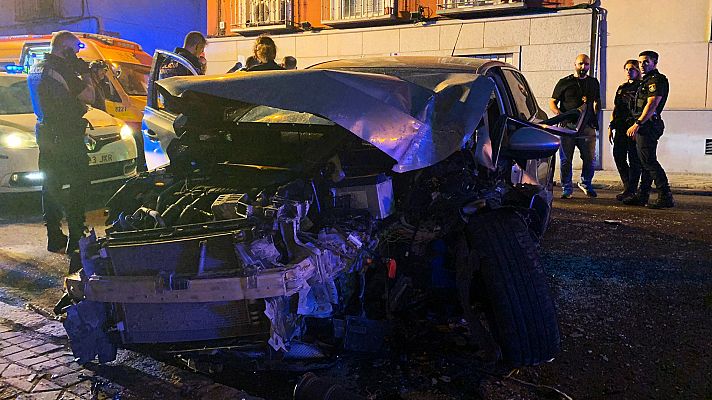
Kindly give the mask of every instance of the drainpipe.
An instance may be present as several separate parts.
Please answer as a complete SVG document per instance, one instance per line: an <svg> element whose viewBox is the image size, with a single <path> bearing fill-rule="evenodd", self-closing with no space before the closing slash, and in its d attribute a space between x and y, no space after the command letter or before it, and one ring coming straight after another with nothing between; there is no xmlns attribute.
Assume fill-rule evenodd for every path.
<svg viewBox="0 0 712 400"><path fill-rule="evenodd" d="M601 27L606 14L606 10L597 6L591 8L592 12L592 34L590 54L591 62L591 76L599 79L599 69L603 69L599 65L599 57L600 59L602 41L601 34Z"/></svg>
<svg viewBox="0 0 712 400"><path fill-rule="evenodd" d="M216 25L216 36L221 37L219 36L224 36L223 35L221 31L222 11L222 0L217 0L217 7L216 14L217 18Z"/></svg>
<svg viewBox="0 0 712 400"><path fill-rule="evenodd" d="M592 13L590 58L591 58L591 68L590 75L599 80L601 93L601 101L599 105L600 110L604 110L606 96L605 51L603 44L605 32L603 28L607 11L599 6L596 5L591 7ZM603 153L604 131L603 127L607 126L603 121L603 114L601 111L598 116L599 135L598 152L599 156L596 161L596 169L603 169Z"/></svg>

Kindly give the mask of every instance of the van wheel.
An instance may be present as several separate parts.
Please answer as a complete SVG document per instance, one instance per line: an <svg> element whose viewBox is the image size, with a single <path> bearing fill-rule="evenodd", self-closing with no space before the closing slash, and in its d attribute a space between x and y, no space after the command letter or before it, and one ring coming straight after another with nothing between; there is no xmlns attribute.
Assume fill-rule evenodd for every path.
<svg viewBox="0 0 712 400"><path fill-rule="evenodd" d="M477 263L472 282L473 294L481 297L487 313L490 330L502 353L503 360L513 367L539 364L550 360L560 351L560 337L554 304L535 244L522 217L511 209L500 209L472 217L467 227L467 237L472 254L470 262Z"/></svg>

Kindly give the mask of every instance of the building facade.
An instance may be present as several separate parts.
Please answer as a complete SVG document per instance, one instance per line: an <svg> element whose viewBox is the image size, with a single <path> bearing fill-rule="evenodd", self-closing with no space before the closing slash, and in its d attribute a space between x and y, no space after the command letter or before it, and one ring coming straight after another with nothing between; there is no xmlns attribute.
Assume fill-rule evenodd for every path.
<svg viewBox="0 0 712 400"><path fill-rule="evenodd" d="M474 0L219 0L208 2L208 34L211 38L206 53L209 73L222 73L251 54L255 34L270 33L278 47L278 58L288 55L296 56L300 68L332 59L390 55L427 55L492 58L508 62L523 70L543 110L548 111L546 103L558 79L572 72L574 59L578 53L590 54L593 60L592 72L601 82L604 109L601 126L607 126L616 88L624 80L623 63L643 50L651 49L660 52L659 68L670 80L671 90L664 117L666 130L659 147L660 159L668 171L712 173L712 84L710 80L712 0L691 0L683 2L660 0L601 0L592 4L578 1ZM600 132L599 140L599 168L615 169L605 132Z"/></svg>
<svg viewBox="0 0 712 400"><path fill-rule="evenodd" d="M99 33L122 38L139 43L150 55L155 48L172 48L181 45L185 34L190 30L206 31L207 27L206 21L207 5L204 0L183 0L179 1L157 0L126 0L119 3L107 0L2 0L0 4L0 36L35 34L46 34L64 29L78 32Z"/></svg>

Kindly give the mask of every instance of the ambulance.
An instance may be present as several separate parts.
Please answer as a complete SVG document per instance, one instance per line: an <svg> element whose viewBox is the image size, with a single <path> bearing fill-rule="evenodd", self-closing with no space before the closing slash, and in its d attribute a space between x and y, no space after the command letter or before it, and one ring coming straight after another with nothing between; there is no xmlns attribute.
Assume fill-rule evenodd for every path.
<svg viewBox="0 0 712 400"><path fill-rule="evenodd" d="M143 141L141 135L141 123L146 102L148 76L152 59L137 43L104 35L88 33L75 33L84 46L77 55L86 61L103 60L111 70L107 75L111 85L111 92L106 99L106 110L108 114L125 122L131 127L139 148L139 164L142 165L143 157ZM52 35L22 35L14 36L0 37L0 64L8 72L27 73L33 64L43 59L45 54L49 52Z"/></svg>

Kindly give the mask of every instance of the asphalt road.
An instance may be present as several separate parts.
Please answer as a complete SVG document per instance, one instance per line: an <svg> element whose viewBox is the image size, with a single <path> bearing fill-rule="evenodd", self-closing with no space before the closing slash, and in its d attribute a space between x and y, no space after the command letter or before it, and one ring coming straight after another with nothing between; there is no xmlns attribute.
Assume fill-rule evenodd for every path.
<svg viewBox="0 0 712 400"><path fill-rule="evenodd" d="M382 398L433 398L548 399L544 385L553 387L575 398L635 399L640 398L712 398L712 269L712 196L676 195L677 207L668 211L625 206L615 201L613 191L601 190L597 199L588 199L579 191L572 200L556 200L554 218L542 245L542 257L557 304L562 334L562 353L550 364L521 370L510 378L487 377L475 372L456 375L446 366L458 364L446 359L425 378L425 383L412 390L404 384L395 389L415 396ZM0 294L4 301L26 300L49 309L61 293L62 274L68 266L65 257L46 252L44 230L41 221L39 195L0 197ZM286 382L283 389L267 376L222 376L251 393L268 398L288 398ZM372 375L364 369L358 374L344 370L324 372L341 380L348 374L354 390L380 390ZM88 222L102 232L103 218L100 199L112 190L104 189L92 202L96 209L89 214ZM373 368L393 367L393 374L404 374L395 365L376 361ZM259 392L270 385L273 392Z"/></svg>

